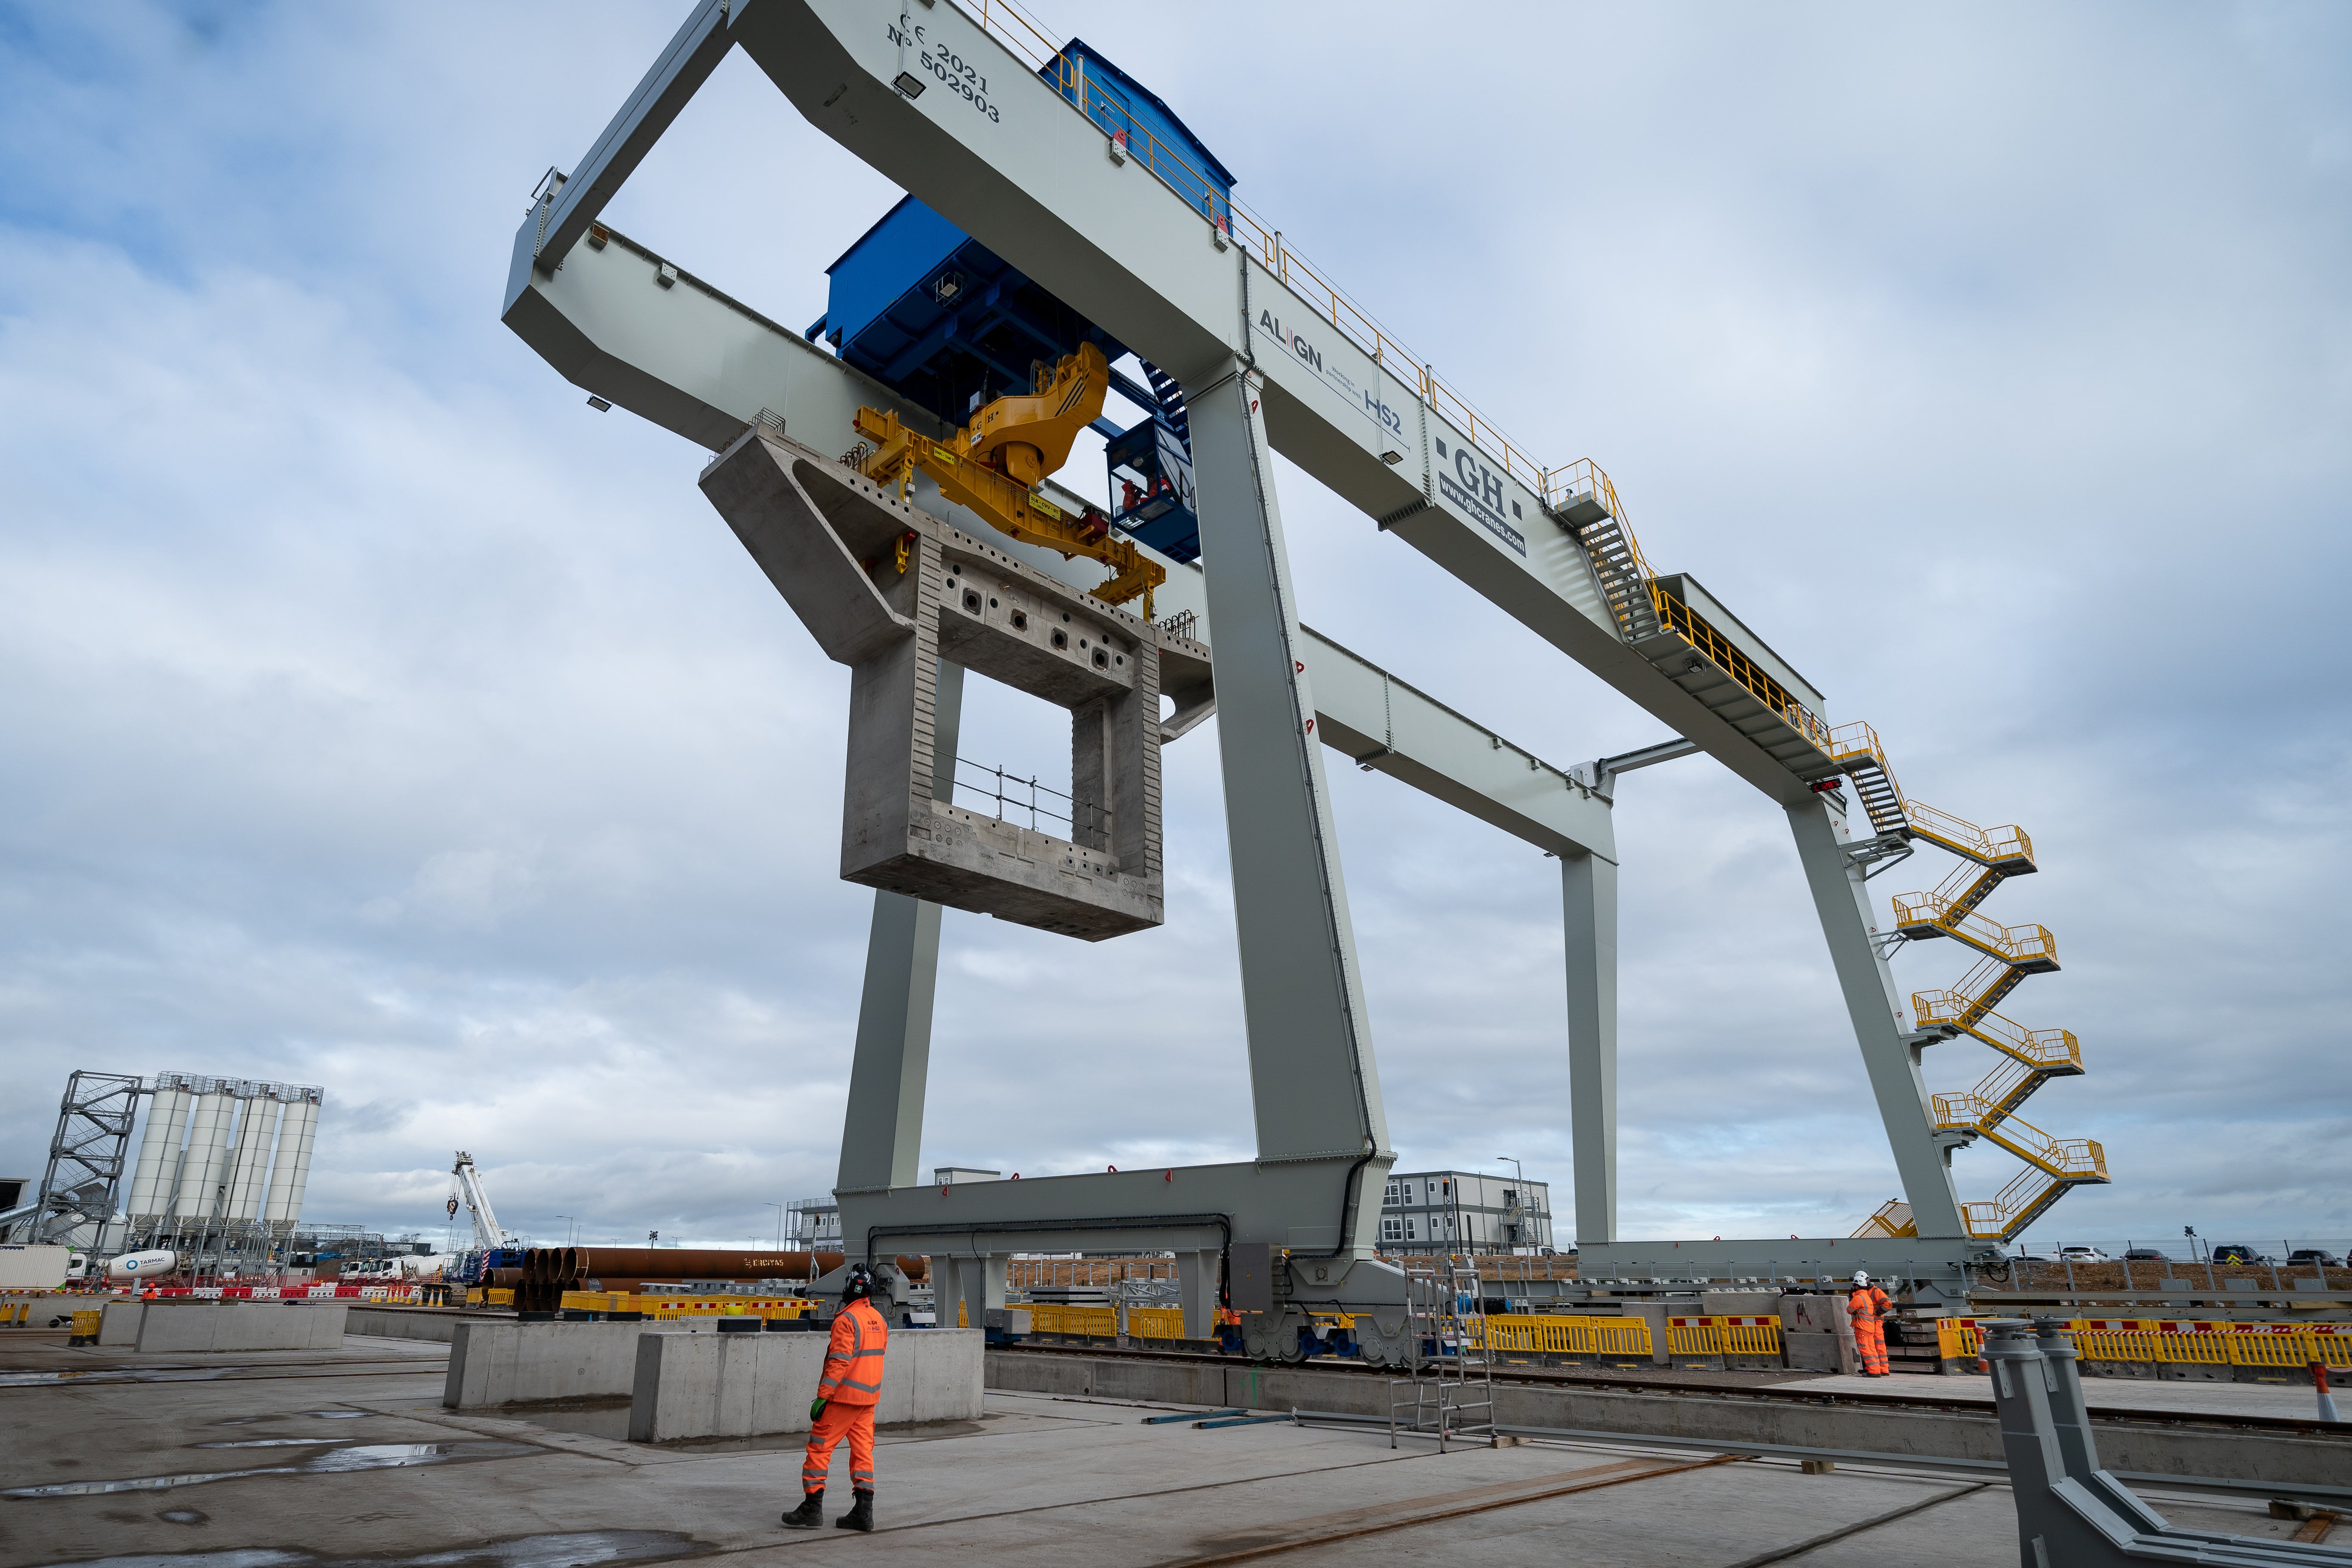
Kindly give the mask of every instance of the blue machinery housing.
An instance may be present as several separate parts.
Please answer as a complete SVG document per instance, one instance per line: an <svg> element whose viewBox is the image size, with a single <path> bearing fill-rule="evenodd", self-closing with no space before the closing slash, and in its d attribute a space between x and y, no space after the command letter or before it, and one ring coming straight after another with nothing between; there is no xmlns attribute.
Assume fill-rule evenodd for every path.
<svg viewBox="0 0 2352 1568"><path fill-rule="evenodd" d="M828 310L804 334L831 343L841 358L945 421L961 426L994 396L1029 391L1038 373L1090 341L1113 363L1112 386L1150 416L1125 430L1105 418L1095 426L1106 437L1112 525L1178 563L1200 555L1192 488L1189 428L1182 392L1173 379L1138 357L1142 384L1118 369L1127 347L914 197L896 205L829 267ZM1226 216L1234 179L1162 101L1080 40L1073 39L1040 73L1136 159L1215 220Z"/></svg>

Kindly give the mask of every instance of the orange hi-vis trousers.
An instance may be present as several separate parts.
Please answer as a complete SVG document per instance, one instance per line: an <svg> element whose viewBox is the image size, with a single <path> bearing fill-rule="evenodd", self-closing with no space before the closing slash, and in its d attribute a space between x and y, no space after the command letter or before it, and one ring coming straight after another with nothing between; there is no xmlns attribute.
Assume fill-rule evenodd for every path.
<svg viewBox="0 0 2352 1568"><path fill-rule="evenodd" d="M835 1448L845 1435L849 1444L852 1489L869 1492L875 1489L874 1450L874 1404L847 1404L835 1400L827 1403L813 1426L803 1458L803 1478L804 1493L824 1489Z"/></svg>
<svg viewBox="0 0 2352 1568"><path fill-rule="evenodd" d="M1881 1313L1886 1310L1890 1300L1883 1290L1873 1285L1865 1289L1857 1289L1850 1293L1847 1309L1853 1322L1857 1356L1864 1374L1886 1374L1889 1370Z"/></svg>

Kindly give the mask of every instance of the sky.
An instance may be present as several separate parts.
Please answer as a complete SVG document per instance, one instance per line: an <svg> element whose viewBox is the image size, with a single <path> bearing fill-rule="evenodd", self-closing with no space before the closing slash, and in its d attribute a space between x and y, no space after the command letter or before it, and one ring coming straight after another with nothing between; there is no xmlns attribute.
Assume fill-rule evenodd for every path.
<svg viewBox="0 0 2352 1568"><path fill-rule="evenodd" d="M600 415L496 320L513 233L544 170L573 165L681 18L683 5L0 5L0 1170L37 1175L67 1073L190 1071L325 1087L307 1218L441 1238L453 1149L476 1155L504 1223L541 1239L752 1241L833 1181L871 894L835 878L846 687L693 486L705 453L622 410ZM2341 920L2352 862L2345 609L2352 475L2352 12L2328 5L1333 6L1061 5L1039 14L1145 79L1235 172L1238 195L1531 452L1604 466L1654 565L1694 574L1827 695L1832 721L1869 719L1915 798L2033 836L2040 874L2004 886L1987 913L2053 929L2064 970L2028 981L2003 1011L2080 1037L2087 1074L2045 1086L2026 1118L2103 1143L2114 1182L2069 1194L2028 1242L2352 1237L2352 1005ZM1784 821L1756 792L1702 758L1632 774L1620 789L1622 1235L1842 1235L1899 1190ZM1246 1158L1253 1149L1213 723L1166 749L1168 923L1098 946L947 912L923 1162L1044 1173ZM1558 865L1387 778L1332 766L1334 806L1398 1168L1526 1169L1572 1227ZM1276 473L1304 620L1472 717L1563 763L1662 740L1662 727L1293 468ZM733 58L607 208L608 221L779 321L823 313L825 266L898 195ZM975 681L964 750L1019 770L1067 768L1054 727ZM1928 1051L1931 1087L1965 1089L2000 1059L1966 1039ZM1990 1197L2019 1166L1982 1143L1954 1161L1962 1198ZM1964 956L1932 942L1896 954L1906 990L1955 980ZM1883 898L1942 878L1932 850L1872 887Z"/></svg>

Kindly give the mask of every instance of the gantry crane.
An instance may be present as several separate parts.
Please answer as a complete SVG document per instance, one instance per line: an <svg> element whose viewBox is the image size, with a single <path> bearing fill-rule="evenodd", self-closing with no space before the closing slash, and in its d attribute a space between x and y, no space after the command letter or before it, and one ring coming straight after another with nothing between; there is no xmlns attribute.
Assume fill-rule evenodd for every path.
<svg viewBox="0 0 2352 1568"><path fill-rule="evenodd" d="M1226 1275L1255 1353L1293 1354L1287 1326L1307 1303L1369 1312L1368 1357L1404 1356L1402 1279L1374 1257L1378 1187L1392 1160L1318 742L1359 734L1358 764L1385 766L1420 742L1394 720L1385 677L1364 723L1332 722L1353 667L1298 624L1271 460L1276 453L1682 738L1562 776L1528 756L1523 778L1477 795L1605 804L1615 771L1699 752L1785 813L1913 1218L1861 1249L1830 1237L1629 1242L1616 1234L1616 857L1598 832L1562 850L1578 1238L1589 1270L1629 1281L1864 1268L1909 1274L1924 1299L1958 1300L1964 1272L2074 1182L2105 1179L2097 1147L2026 1136L2011 1113L2029 1088L2074 1064L2072 1037L2021 1030L2023 1056L1990 1007L2024 973L2055 966L2044 932L1989 926L1974 910L2000 880L2032 866L1895 791L1874 736L1830 728L1823 696L1691 575L1651 571L1610 479L1588 460L1551 468L1525 453L1230 195L1233 180L1162 102L1085 46L1016 35L996 11L864 0L700 0L614 121L569 175L550 171L515 237L501 318L601 406L625 405L750 470L761 445L815 485L803 510L856 522L856 559L877 578L912 507L950 531L972 515L1012 540L1006 561L1050 574L1079 552L1111 567L1110 583L1079 586L1115 605L1160 586L1195 650L1215 646L1213 679L1258 1148L1255 1162L931 1189L915 1180L938 925L878 898L840 1178L843 1233L851 1252L927 1251L976 1306L1000 1301L1005 1256L1063 1245L1175 1251L1188 1280ZM802 334L782 331L598 219L604 205L721 60L740 45L814 125L910 194L833 270L828 314ZM1098 380L1155 413L1149 427L1106 434L1114 482L1125 459L1142 479L1109 519L1154 551L1121 562L1084 501L1036 506L1049 448L1016 426L1075 427ZM1998 969L1905 1008L1885 963L1889 942L1931 935L1972 939ZM1864 881L1921 840L1956 850L1978 868L1937 893L1905 900L1885 933ZM2042 1158L2029 1187L1962 1211L1948 1159L1979 1135ZM1969 1096L1927 1096L1919 1052L1957 1031L1985 1038L2018 1061ZM845 276L893 257L908 265L898 287L859 292ZM867 583L849 596L893 639L912 633ZM807 577L763 540L753 550L789 596ZM1108 366L1132 353L1151 391L1131 395ZM863 446L838 465L826 457L853 425ZM930 745L945 703L908 721ZM1171 637L1147 606L1135 636Z"/></svg>

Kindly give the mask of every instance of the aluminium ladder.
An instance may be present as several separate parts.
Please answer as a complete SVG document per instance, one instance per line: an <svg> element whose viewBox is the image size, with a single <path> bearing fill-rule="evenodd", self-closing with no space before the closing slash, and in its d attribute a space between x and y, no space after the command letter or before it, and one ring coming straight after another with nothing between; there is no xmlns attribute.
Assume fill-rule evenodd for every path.
<svg viewBox="0 0 2352 1568"><path fill-rule="evenodd" d="M1390 1380L1390 1438L1393 1449L1400 1433L1433 1435L1442 1454L1450 1442L1475 1436L1491 1447L1496 1443L1491 1353L1488 1349L1482 1286L1476 1268L1448 1262L1442 1267L1407 1268L1407 1331L1412 1377Z"/></svg>

